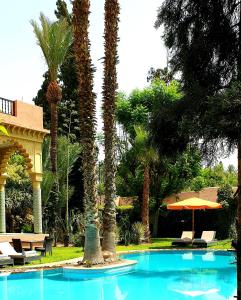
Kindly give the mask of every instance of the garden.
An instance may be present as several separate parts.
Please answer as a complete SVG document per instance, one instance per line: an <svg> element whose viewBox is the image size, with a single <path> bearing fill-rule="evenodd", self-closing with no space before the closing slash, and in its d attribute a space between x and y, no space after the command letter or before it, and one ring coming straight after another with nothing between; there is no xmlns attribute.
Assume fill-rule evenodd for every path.
<svg viewBox="0 0 241 300"><path fill-rule="evenodd" d="M53 239L53 254L41 257L41 261L29 262L30 267L43 264L56 263L78 258L77 264L87 268L117 263L120 256L129 260L134 255L140 277L145 277L143 269L149 277L156 277L149 285L158 284L155 280L172 276L172 283L183 273L185 291L173 288L163 293L169 297L175 292L183 296L202 290L202 297L209 293L221 296L213 299L230 299L222 290L223 283L219 282L222 269L230 296L234 289L237 299L241 299L241 176L240 95L241 87L240 30L240 1L196 1L164 0L158 9L154 28L163 28L163 40L168 51L167 66L149 66L146 85L129 93L118 90L118 30L121 16L119 0L105 0L102 99L103 131L97 131L96 96L93 88L95 70L92 61L89 17L91 0L73 0L71 12L64 0L57 0L55 14L57 20L51 21L41 12L39 21L31 20L31 26L47 66L42 85L33 100L36 106L42 106L44 127L51 132L44 140L42 147L42 162L43 170L41 186L43 231ZM26 161L19 151L11 155L6 168L6 218L7 232L34 233L33 203L31 179L27 171ZM195 212L195 237L201 237L203 231L215 231L217 239L204 250L193 250L193 242L186 245L178 252L173 245L174 238L179 238L182 233L192 229L192 215L188 210L174 211L168 209L169 199L173 197L179 202L182 192L199 192L211 187L217 189L215 201L220 204L221 210L199 210ZM177 263L180 273L176 273L163 263L164 269L155 269L161 252L156 250L163 250L168 260L173 249L174 260L182 258L182 263ZM193 282L191 287L187 285L190 273L186 266L191 259L195 263L192 270L201 283L205 281L204 275L211 274L207 290ZM238 151L238 168L231 164L226 168L221 161L235 150ZM116 296L117 288L114 296L109 292L102 299L135 299L132 297ZM54 272L53 279L59 282L64 279ZM148 258L134 252L147 250ZM78 294L77 287L73 287L73 299ZM233 280L236 276L237 263L237 293ZM125 282L120 279L120 286L124 291ZM125 280L135 280L134 276ZM228 278L233 278L228 286Z"/></svg>

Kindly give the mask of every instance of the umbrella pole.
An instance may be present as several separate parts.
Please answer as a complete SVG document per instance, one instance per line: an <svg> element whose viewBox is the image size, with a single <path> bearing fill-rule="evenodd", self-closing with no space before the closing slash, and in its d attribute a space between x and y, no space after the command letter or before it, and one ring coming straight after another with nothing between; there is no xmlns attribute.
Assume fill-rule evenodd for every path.
<svg viewBox="0 0 241 300"><path fill-rule="evenodd" d="M194 238L194 210L192 210L192 238Z"/></svg>

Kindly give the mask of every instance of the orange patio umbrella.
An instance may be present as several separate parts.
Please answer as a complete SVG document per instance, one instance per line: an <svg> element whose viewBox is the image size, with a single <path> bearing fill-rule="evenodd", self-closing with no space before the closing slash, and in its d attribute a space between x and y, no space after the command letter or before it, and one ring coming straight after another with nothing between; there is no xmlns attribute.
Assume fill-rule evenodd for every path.
<svg viewBox="0 0 241 300"><path fill-rule="evenodd" d="M209 209L217 209L222 208L222 205L219 203L214 202L197 198L193 197L195 198L184 199L186 200L181 201L171 204L167 205L167 209L170 210L192 210L192 235L194 238L194 211L204 209L202 210Z"/></svg>

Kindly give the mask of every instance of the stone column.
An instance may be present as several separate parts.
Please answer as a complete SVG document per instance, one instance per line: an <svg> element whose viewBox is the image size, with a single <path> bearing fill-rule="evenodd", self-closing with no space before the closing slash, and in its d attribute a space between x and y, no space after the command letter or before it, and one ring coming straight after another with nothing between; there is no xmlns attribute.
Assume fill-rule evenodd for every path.
<svg viewBox="0 0 241 300"><path fill-rule="evenodd" d="M5 189L6 177L2 175L0 179L0 233L6 233L6 220L5 203Z"/></svg>
<svg viewBox="0 0 241 300"><path fill-rule="evenodd" d="M33 207L34 225L34 233L42 233L42 209L41 190L41 179L36 176L32 176L33 195Z"/></svg>

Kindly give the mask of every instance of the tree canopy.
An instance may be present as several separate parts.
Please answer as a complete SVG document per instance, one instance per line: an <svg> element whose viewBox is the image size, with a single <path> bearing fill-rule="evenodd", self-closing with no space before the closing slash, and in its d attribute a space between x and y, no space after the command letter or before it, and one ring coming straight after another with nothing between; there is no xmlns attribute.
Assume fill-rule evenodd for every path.
<svg viewBox="0 0 241 300"><path fill-rule="evenodd" d="M117 119L128 135L129 139L129 149L124 153L118 166L117 183L117 189L120 195L139 195L143 179L141 163L137 159L135 148L136 140L136 126L140 126L147 131L149 138L149 145L158 146L159 160L151 164L151 195L158 199L179 191L184 188L189 180L197 175L201 166L200 163L200 156L196 147L188 147L187 138L182 137L179 132L176 105L181 99L180 85L175 81L170 82L167 86L164 81L156 80L147 87L142 90L134 90L128 97L122 93L119 96L117 103ZM163 120L159 124L158 130L154 129L154 119L156 120L158 115ZM156 140L161 140L160 144L156 143Z"/></svg>

